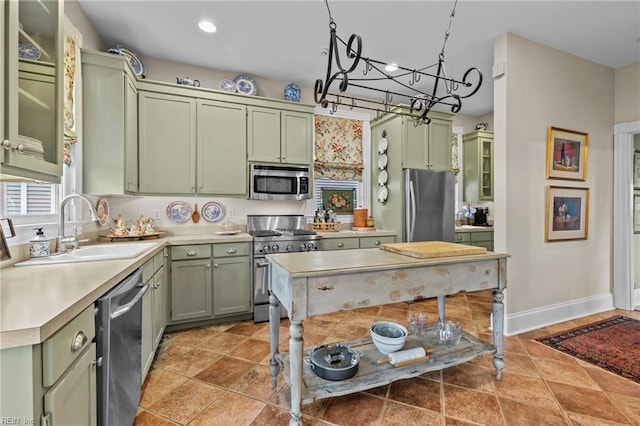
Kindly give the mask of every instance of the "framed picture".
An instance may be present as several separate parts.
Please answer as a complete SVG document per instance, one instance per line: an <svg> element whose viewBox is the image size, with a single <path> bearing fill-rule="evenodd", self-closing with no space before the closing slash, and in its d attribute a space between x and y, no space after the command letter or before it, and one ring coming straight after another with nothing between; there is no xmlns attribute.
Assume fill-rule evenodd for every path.
<svg viewBox="0 0 640 426"><path fill-rule="evenodd" d="M634 188L636 189L640 189L640 151L635 151L633 159L634 159L633 166L633 178Z"/></svg>
<svg viewBox="0 0 640 426"><path fill-rule="evenodd" d="M552 127L550 126L548 130L547 142L546 175L547 179L560 179L586 181L586 176L587 156L588 134L580 132Z"/></svg>
<svg viewBox="0 0 640 426"><path fill-rule="evenodd" d="M337 214L352 214L353 212L355 200L355 189L340 189L322 188L322 204L324 208L328 210L331 209Z"/></svg>
<svg viewBox="0 0 640 426"><path fill-rule="evenodd" d="M634 192L633 206L634 206L634 219L633 224L634 234L640 234L640 190L638 190Z"/></svg>
<svg viewBox="0 0 640 426"><path fill-rule="evenodd" d="M589 188L585 188L554 186L547 186L546 196L545 242L549 242L587 239L588 234Z"/></svg>

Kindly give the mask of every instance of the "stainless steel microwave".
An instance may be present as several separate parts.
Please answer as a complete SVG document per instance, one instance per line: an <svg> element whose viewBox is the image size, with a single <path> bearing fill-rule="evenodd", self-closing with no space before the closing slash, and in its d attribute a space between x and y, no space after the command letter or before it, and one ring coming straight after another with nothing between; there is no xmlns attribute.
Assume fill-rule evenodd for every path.
<svg viewBox="0 0 640 426"><path fill-rule="evenodd" d="M311 198L310 190L310 167L305 166L283 165L255 164L250 164L250 188L249 199L262 200L302 200Z"/></svg>

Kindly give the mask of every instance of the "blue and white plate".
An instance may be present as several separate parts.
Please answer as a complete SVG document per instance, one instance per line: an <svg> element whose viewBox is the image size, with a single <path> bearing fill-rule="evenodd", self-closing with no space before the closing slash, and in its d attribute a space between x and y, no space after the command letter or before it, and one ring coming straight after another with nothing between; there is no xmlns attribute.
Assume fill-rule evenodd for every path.
<svg viewBox="0 0 640 426"><path fill-rule="evenodd" d="M32 60L37 60L40 58L41 54L40 50L35 46L29 43L20 43L18 47L18 55L20 58Z"/></svg>
<svg viewBox="0 0 640 426"><path fill-rule="evenodd" d="M219 88L224 91L235 93L237 89L237 87L236 83L232 80L227 79L223 79L219 84Z"/></svg>
<svg viewBox="0 0 640 426"><path fill-rule="evenodd" d="M215 222L221 219L224 215L224 210L222 206L216 202L209 202L202 206L202 215L204 219L210 222Z"/></svg>
<svg viewBox="0 0 640 426"><path fill-rule="evenodd" d="M299 102L300 100L300 94L301 92L300 87L293 83L288 84L284 89L284 94L285 100L295 102Z"/></svg>
<svg viewBox="0 0 640 426"><path fill-rule="evenodd" d="M176 201L169 204L166 209L166 215L169 219L171 221L175 223L184 223L190 219L192 211L190 204L180 201Z"/></svg>
<svg viewBox="0 0 640 426"><path fill-rule="evenodd" d="M238 75L233 80L236 84L237 92L249 95L257 95L258 86L255 80L251 77L247 75Z"/></svg>
<svg viewBox="0 0 640 426"><path fill-rule="evenodd" d="M146 69L142 61L129 49L122 45L117 45L112 48L108 50L109 53L118 54L126 57L129 61L135 74L139 77L144 78L146 74Z"/></svg>

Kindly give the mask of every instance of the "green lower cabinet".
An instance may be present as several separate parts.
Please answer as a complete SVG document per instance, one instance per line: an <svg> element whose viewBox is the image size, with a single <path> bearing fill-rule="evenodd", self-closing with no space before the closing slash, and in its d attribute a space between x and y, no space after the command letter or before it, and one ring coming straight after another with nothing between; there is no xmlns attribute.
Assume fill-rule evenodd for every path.
<svg viewBox="0 0 640 426"><path fill-rule="evenodd" d="M171 267L171 322L179 322L189 320L202 320L209 319L213 316L212 301L212 289L211 258L204 259L184 260L176 261L172 260Z"/></svg>
<svg viewBox="0 0 640 426"><path fill-rule="evenodd" d="M455 232L455 242L457 243L470 245L478 247L483 247L490 251L493 251L493 231L481 231L477 232Z"/></svg>
<svg viewBox="0 0 640 426"><path fill-rule="evenodd" d="M92 343L69 370L64 374L60 380L44 394L44 413L42 424L54 426L83 425L97 425L97 419L96 368L95 364L96 354L96 344Z"/></svg>
<svg viewBox="0 0 640 426"><path fill-rule="evenodd" d="M141 348L142 383L144 383L145 378L151 366L154 357L152 332L153 316L153 307L152 292L150 288L144 295L142 301L142 325Z"/></svg>
<svg viewBox="0 0 640 426"><path fill-rule="evenodd" d="M239 256L217 259L215 259L213 272L214 294L214 316L219 316L244 313L250 312L252 308L252 295L250 271L250 258L247 256Z"/></svg>

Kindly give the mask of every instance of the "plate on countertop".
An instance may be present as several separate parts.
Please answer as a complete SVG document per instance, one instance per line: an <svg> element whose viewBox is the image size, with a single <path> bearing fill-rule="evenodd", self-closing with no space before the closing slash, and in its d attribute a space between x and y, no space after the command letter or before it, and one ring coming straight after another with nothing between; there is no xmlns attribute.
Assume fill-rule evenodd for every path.
<svg viewBox="0 0 640 426"><path fill-rule="evenodd" d="M228 231L215 231L215 234L220 235L233 235L238 234L242 231L238 230L232 230Z"/></svg>
<svg viewBox="0 0 640 426"><path fill-rule="evenodd" d="M98 221L101 226L105 226L109 221L109 205L106 199L100 199L97 204L96 207L97 214L98 218Z"/></svg>
<svg viewBox="0 0 640 426"><path fill-rule="evenodd" d="M224 91L234 93L237 91L237 86L235 81L228 79L222 79L219 84L219 88Z"/></svg>
<svg viewBox="0 0 640 426"><path fill-rule="evenodd" d="M184 223L191 218L192 210L190 204L180 201L176 201L169 204L166 209L166 215L171 222L178 223Z"/></svg>
<svg viewBox="0 0 640 426"><path fill-rule="evenodd" d="M236 84L236 89L238 93L242 93L248 95L257 95L258 86L255 80L251 76L245 75L238 75L233 80Z"/></svg>
<svg viewBox="0 0 640 426"><path fill-rule="evenodd" d="M37 60L40 58L41 54L40 50L34 45L30 43L20 43L18 46L18 55L20 58L32 60Z"/></svg>
<svg viewBox="0 0 640 426"><path fill-rule="evenodd" d="M115 45L114 48L108 49L108 53L117 54L126 57L131 65L134 72L136 76L144 78L146 73L146 69L142 61L137 57L135 53L126 47L122 45Z"/></svg>
<svg viewBox="0 0 640 426"><path fill-rule="evenodd" d="M224 209L220 203L214 202L209 202L204 204L202 208L202 217L209 222L216 222L220 220L224 215Z"/></svg>

